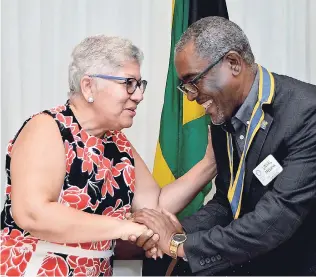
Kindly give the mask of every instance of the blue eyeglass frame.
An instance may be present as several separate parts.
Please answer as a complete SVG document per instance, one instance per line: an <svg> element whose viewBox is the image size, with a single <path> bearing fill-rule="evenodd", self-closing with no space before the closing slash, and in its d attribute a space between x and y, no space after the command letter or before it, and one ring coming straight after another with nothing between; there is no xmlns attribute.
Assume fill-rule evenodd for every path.
<svg viewBox="0 0 316 277"><path fill-rule="evenodd" d="M145 80L137 80L136 78L130 77L123 77L107 75L99 74L92 74L87 76L92 77L98 78L110 80L121 80L126 82L124 82L126 85L126 90L128 94L133 94L136 90L138 86L143 94L144 93L146 89L148 82ZM137 82L136 85L136 86L132 92L130 92L128 91L127 82L131 80L135 80ZM143 86L143 90L142 91L141 86Z"/></svg>

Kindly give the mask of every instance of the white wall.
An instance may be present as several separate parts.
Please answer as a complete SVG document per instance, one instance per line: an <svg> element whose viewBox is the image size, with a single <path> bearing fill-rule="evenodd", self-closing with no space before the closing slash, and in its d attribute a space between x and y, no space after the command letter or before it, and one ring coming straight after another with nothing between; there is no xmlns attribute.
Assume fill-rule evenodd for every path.
<svg viewBox="0 0 316 277"><path fill-rule="evenodd" d="M121 0L66 0L1 0L2 75L1 96L2 100L1 111L1 174L1 189L5 187L4 160L7 142L13 137L24 120L32 114L65 102L67 97L67 68L72 48L86 36L100 33L123 36L129 38L144 51L145 58L142 70L143 77L149 81L144 100L140 106L132 128L125 130L128 136L151 170L153 164L154 154L159 131L160 113L162 108L165 85L169 59L172 9L170 0L135 0L131 1Z"/></svg>
<svg viewBox="0 0 316 277"><path fill-rule="evenodd" d="M257 62L264 66L269 70L281 74L285 74L301 80L316 84L316 54L314 49L316 49L316 19L315 15L316 7L316 0L226 0L228 10L229 18L240 26L246 34L249 40Z"/></svg>

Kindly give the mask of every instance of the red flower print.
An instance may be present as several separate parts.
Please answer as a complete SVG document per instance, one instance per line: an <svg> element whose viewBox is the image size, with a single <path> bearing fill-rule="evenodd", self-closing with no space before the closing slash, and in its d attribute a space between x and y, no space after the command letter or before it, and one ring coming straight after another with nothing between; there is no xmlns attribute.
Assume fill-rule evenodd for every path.
<svg viewBox="0 0 316 277"><path fill-rule="evenodd" d="M113 132L112 137L114 143L115 143L117 147L120 152L124 152L128 153L131 158L133 158L133 155L130 142L129 141L123 133L119 131L115 132Z"/></svg>
<svg viewBox="0 0 316 277"><path fill-rule="evenodd" d="M119 171L123 171L123 177L125 182L127 186L129 186L132 192L136 191L135 190L135 169L131 162L128 158L124 157L120 159L122 162L115 165L115 169Z"/></svg>
<svg viewBox="0 0 316 277"><path fill-rule="evenodd" d="M6 195L10 197L8 198L11 198L11 186L9 183L6 187Z"/></svg>
<svg viewBox="0 0 316 277"><path fill-rule="evenodd" d="M105 275L103 276L110 276L114 275L112 273L112 267L111 267L109 259L104 259L102 263L101 264L101 269L100 267L101 272Z"/></svg>
<svg viewBox="0 0 316 277"><path fill-rule="evenodd" d="M62 106L58 106L54 108L50 109L50 112L54 114L59 113L66 110L66 106L64 105L60 105Z"/></svg>
<svg viewBox="0 0 316 277"><path fill-rule="evenodd" d="M112 242L111 240L107 240L105 241L90 242L84 243L69 243L65 244L66 246L73 247L77 247L88 250L96 250L100 251L107 250L111 248Z"/></svg>
<svg viewBox="0 0 316 277"><path fill-rule="evenodd" d="M38 276L68 276L69 270L68 266L65 260L61 257L54 254L48 254L44 259L44 260L38 273Z"/></svg>
<svg viewBox="0 0 316 277"><path fill-rule="evenodd" d="M119 189L119 186L113 177L113 175L109 172L111 171L105 171L104 180L104 182L102 186L101 192L103 197L105 197L108 192L113 198L114 194L114 190L113 187L117 189Z"/></svg>
<svg viewBox="0 0 316 277"><path fill-rule="evenodd" d="M120 175L120 172L116 170L114 172L114 177L111 168L112 170L112 164L110 160L105 157L102 157L102 161L99 165L98 170L96 176L95 175L96 180L104 180L101 191L103 197L105 197L108 192L113 198L114 194L114 190L113 187L117 189L119 189L119 185L117 183L114 178Z"/></svg>
<svg viewBox="0 0 316 277"><path fill-rule="evenodd" d="M22 276L36 246L37 239L30 237L25 237L19 230L13 229L10 235L8 235L8 228L5 228L1 234L1 245L0 249L1 263L0 272L1 276Z"/></svg>
<svg viewBox="0 0 316 277"><path fill-rule="evenodd" d="M6 227L4 229L0 231L0 241L2 245L3 239L4 237L8 235L10 230L8 229L10 228Z"/></svg>
<svg viewBox="0 0 316 277"><path fill-rule="evenodd" d="M66 139L64 143L66 158L66 172L69 173L70 171L71 166L75 157L76 156L74 150L73 152L73 147Z"/></svg>
<svg viewBox="0 0 316 277"><path fill-rule="evenodd" d="M24 239L24 235L20 230L14 229L11 231L10 237L17 240L22 240Z"/></svg>
<svg viewBox="0 0 316 277"><path fill-rule="evenodd" d="M112 241L110 240L105 240L107 241L103 241L93 242L91 246L92 248L100 251L107 250L109 250L110 249L112 245Z"/></svg>
<svg viewBox="0 0 316 277"><path fill-rule="evenodd" d="M73 276L99 276L100 274L100 265L101 267L100 259L96 258L97 259L72 256L68 256L67 259L68 264L69 262L70 267L74 269Z"/></svg>
<svg viewBox="0 0 316 277"><path fill-rule="evenodd" d="M7 154L10 155L13 147L13 140L10 140L7 147Z"/></svg>
<svg viewBox="0 0 316 277"><path fill-rule="evenodd" d="M63 124L66 128L70 128L71 132L74 137L75 141L80 140L80 138L78 136L80 130L78 124L74 122L73 121L73 117L71 116L64 116L63 114L59 113L57 113L56 118L59 122Z"/></svg>
<svg viewBox="0 0 316 277"><path fill-rule="evenodd" d="M59 113L56 116L56 117L60 122L61 123L67 128L70 128L71 124L72 126L73 120L72 122L73 117L69 116L64 116L63 114Z"/></svg>
<svg viewBox="0 0 316 277"><path fill-rule="evenodd" d="M115 207L108 207L103 211L102 215L104 215L117 218L122 220L125 218L125 214L131 211L131 206L132 205L128 204L124 206L123 207L123 203L121 199L118 199L116 202Z"/></svg>
<svg viewBox="0 0 316 277"><path fill-rule="evenodd" d="M89 174L91 174L93 170L93 164L98 165L99 165L102 156L104 152L104 147L101 140L95 137L89 136L85 131L81 130L80 133L81 138L85 145L84 148L82 148L78 146L77 149L77 157L83 160L82 165L82 172L84 172L88 171Z"/></svg>
<svg viewBox="0 0 316 277"><path fill-rule="evenodd" d="M79 210L83 210L87 208L87 207L91 207L94 211L95 210L99 203L98 202L93 206L90 201L91 201L91 197L88 195L87 190L88 187L86 186L82 189L76 186L72 186L61 192L60 204L61 203L62 203Z"/></svg>

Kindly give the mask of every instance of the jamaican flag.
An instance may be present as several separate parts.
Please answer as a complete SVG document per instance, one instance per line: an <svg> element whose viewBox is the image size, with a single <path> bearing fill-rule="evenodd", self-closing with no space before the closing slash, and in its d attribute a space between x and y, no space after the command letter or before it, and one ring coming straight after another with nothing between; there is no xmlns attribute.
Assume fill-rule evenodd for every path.
<svg viewBox="0 0 316 277"><path fill-rule="evenodd" d="M162 187L168 184L184 174L199 161L203 158L207 144L207 124L209 119L205 116L204 111L197 103L188 101L176 88L179 83L174 64L174 49L175 45L183 33L189 25L202 18L208 16L221 16L228 19L227 9L225 0L172 0L173 10L171 44L169 64L162 114L161 117L159 138L155 158L153 174L156 181ZM170 256L164 255L163 259L154 260L145 258L143 262L143 276L164 276L171 260ZM211 184L208 184L178 216L180 218L190 215L199 209L203 204L205 196L211 188ZM180 259L171 274L180 276L192 275L188 263Z"/></svg>
<svg viewBox="0 0 316 277"><path fill-rule="evenodd" d="M172 182L183 175L188 171L198 162L203 158L207 144L207 139L209 116L206 116L203 108L195 102L188 101L186 97L177 90L177 86L179 83L174 64L174 51L175 45L189 25L194 22L203 17L211 15L223 15L227 18L227 11L225 1L185 0L173 0L173 12L171 42L169 65L163 107L160 124L159 140L157 146L154 164L153 175L157 183L162 187ZM193 213L199 209L203 204L205 197L211 189L211 183L209 183L192 201L178 216L180 219Z"/></svg>

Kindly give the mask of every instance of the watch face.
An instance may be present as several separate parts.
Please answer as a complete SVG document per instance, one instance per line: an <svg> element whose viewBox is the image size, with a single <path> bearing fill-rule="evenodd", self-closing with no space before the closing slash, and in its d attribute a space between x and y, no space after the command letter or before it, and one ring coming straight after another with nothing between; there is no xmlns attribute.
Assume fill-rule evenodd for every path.
<svg viewBox="0 0 316 277"><path fill-rule="evenodd" d="M186 239L186 235L184 234L176 234L173 236L173 240L180 243L184 242Z"/></svg>

